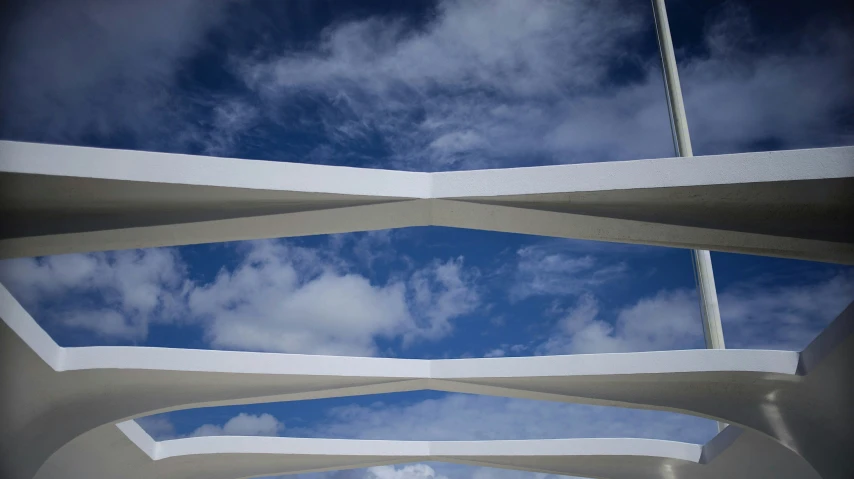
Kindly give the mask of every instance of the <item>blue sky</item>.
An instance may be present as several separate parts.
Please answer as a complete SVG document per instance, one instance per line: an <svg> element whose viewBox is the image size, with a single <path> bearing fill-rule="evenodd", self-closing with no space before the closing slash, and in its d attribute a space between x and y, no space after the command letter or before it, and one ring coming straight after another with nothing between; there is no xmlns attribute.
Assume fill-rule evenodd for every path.
<svg viewBox="0 0 854 479"><path fill-rule="evenodd" d="M654 158L674 155L650 9L648 1L242 1L9 1L3 16L0 73L0 135L3 139L365 167L433 171ZM416 358L449 358L702 348L702 337L689 251L442 228L412 228L392 231L13 260L0 263L0 278L60 345L68 346L114 344ZM668 4L695 154L854 145L853 10L843 2L735 2L670 0ZM428 392L180 411L142 421L157 438L216 433L403 439L458 439L632 436L704 442L715 432L712 422L673 414ZM854 298L854 268L826 264L712 253L728 347L800 349ZM524 473L432 464L325 474L376 479L528 477Z"/></svg>

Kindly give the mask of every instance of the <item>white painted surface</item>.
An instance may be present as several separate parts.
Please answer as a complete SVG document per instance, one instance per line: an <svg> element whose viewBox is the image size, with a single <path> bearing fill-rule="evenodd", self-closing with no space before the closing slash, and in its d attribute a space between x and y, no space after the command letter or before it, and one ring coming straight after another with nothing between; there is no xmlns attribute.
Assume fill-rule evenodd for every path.
<svg viewBox="0 0 854 479"><path fill-rule="evenodd" d="M0 141L0 218L7 232L0 237L0 258L337 233L432 225L561 237L746 253L854 264L854 222L854 147L834 148L492 170L436 173L417 173L35 144Z"/></svg>
<svg viewBox="0 0 854 479"><path fill-rule="evenodd" d="M94 178L115 180L269 190L410 198L434 199L658 188L850 178L854 176L854 146L701 156L688 158L668 158L516 168L427 173L226 158L178 154L30 143L0 140L0 172L65 177Z"/></svg>
<svg viewBox="0 0 854 479"><path fill-rule="evenodd" d="M581 192L718 185L849 178L854 177L854 146L817 149L714 155L685 158L668 158L547 166L432 173L431 198L455 198L524 195L570 192Z"/></svg>
<svg viewBox="0 0 854 479"><path fill-rule="evenodd" d="M0 141L0 168L2 172L159 183L286 191L406 198L428 198L430 194L430 175L425 173L252 160L153 152L55 145L7 141Z"/></svg>
<svg viewBox="0 0 854 479"><path fill-rule="evenodd" d="M825 478L846 478L854 474L854 462L848 452L854 447L854 374L854 306L850 306L803 354L777 351L689 351L524 358L425 361L115 347L60 348L4 288L0 287L0 424L0 476L16 479L75 477L181 477L232 478L400 463L426 459L563 474L635 478L710 477L816 477L809 464ZM0 238L0 256L8 257L175 245L433 225L854 263L854 242L851 235L854 147L611 163L428 174L277 163L7 142L0 142L0 184L14 187L0 192L0 219L16 233ZM691 445L618 439L605 441L461 443L344 442L232 438L206 438L155 444L131 419L160 412L204 406L311 399L406 391L424 389L674 411L725 421L746 429L743 434L721 433L712 449ZM696 209L709 211L702 226L688 222ZM317 453L317 445L348 452L343 455ZM37 194L39 184L51 185L53 193Z"/></svg>
<svg viewBox="0 0 854 479"><path fill-rule="evenodd" d="M676 477L750 479L768 474L780 479L818 479L816 472L800 457L760 434L730 428L703 446L662 440L613 438L504 441L398 441L263 437L211 437L171 440L155 443L150 437L141 441L122 436L121 431L135 431L131 421L114 426L104 426L86 437L86 441L75 440L73 447L79 455L92 455L92 451L109 449L110 455L107 461L83 463L66 454L67 461L55 460L37 473L37 479L54 479L71 475L75 477L114 477L119 471L124 479L179 478L212 478L223 479L299 473L426 461L435 461L557 474L618 479L672 479ZM154 443L157 453L153 458L137 448L134 442Z"/></svg>
<svg viewBox="0 0 854 479"><path fill-rule="evenodd" d="M0 404L2 475L14 479L51 478L74 467L94 467L105 458L97 454L110 443L108 458L122 447L106 428L118 431L113 424L159 412L204 406L311 399L427 389L534 399L665 410L719 419L771 438L770 456L798 462L802 457L827 478L842 478L854 470L854 461L842 452L854 444L851 365L854 354L854 303L808 348L810 369L798 369L804 355L786 351L705 350L519 358L432 360L332 357L220 351L167 350L159 348L108 347L62 348L56 345L4 289L0 288L3 323L0 327L0 373L5 387ZM370 464L388 463L390 456L375 456L381 451L395 451L393 457L419 458L443 456L441 460L469 462L460 456L445 457L445 450L418 452L398 443L360 449ZM228 438L178 444L197 452L256 454L252 441L236 445ZM159 458L166 444L149 444L135 428L122 426L134 449ZM498 466L536 470L533 465L520 466L512 456ZM284 442L262 442L270 455ZM45 357L62 357L58 364L48 363L33 351L40 350ZM351 463L328 456L332 469ZM671 457L677 453L657 451L655 455ZM575 447L593 447L597 444L573 443ZM562 449L560 454L569 456L574 449ZM64 420L62 428L57 428L57 416ZM596 456L608 455L606 450L598 450ZM237 452L229 448L252 446ZM281 467L275 460L268 467Z"/></svg>

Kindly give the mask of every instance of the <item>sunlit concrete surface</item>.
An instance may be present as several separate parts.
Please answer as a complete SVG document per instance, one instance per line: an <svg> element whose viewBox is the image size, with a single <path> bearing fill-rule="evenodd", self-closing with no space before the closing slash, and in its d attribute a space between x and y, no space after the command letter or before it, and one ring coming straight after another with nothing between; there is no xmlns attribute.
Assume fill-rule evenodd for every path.
<svg viewBox="0 0 854 479"><path fill-rule="evenodd" d="M72 477L104 477L181 479L188 478L231 479L268 475L302 473L424 461L433 461L559 474L617 479L690 477L699 479L727 477L732 479L766 477L785 479L810 479L819 477L802 458L782 448L767 437L731 426L704 446L668 441L644 439L578 439L499 441L398 441L226 436L181 439L156 442L132 420L117 425L104 425L81 440L74 441L40 471L37 477L41 479ZM79 457L98 457L99 461L80 461Z"/></svg>
<svg viewBox="0 0 854 479"><path fill-rule="evenodd" d="M768 464L806 463L824 478L849 478L854 472L854 428L851 366L854 361L854 303L802 352L743 350L702 350L516 358L429 360L339 357L132 347L59 347L5 289L0 286L0 382L3 386L0 403L2 478L54 477L74 467L91 467L107 460L128 438L112 441L118 423L160 412L204 406L307 399L428 389L523 398L655 409L719 419L744 430L742 441L757 442L755 454L767 449ZM331 457L327 469L411 461L410 457L392 460L382 447L359 449L364 457ZM427 449L426 456L453 462L480 463L531 470L537 459L501 458L483 459L479 453L462 458ZM575 453L566 453L562 468L585 467ZM203 454L192 454L176 462L222 460ZM294 468L312 470L320 459L314 457ZM627 475L618 477L687 477L665 475L666 466L656 475ZM655 453L659 465L671 460L672 453ZM269 457L271 467L282 467L282 458ZM636 470L630 453L625 471ZM236 448L229 438L218 444ZM602 464L601 458L592 458L590 464Z"/></svg>
<svg viewBox="0 0 854 479"><path fill-rule="evenodd" d="M854 147L848 147L457 172L425 173L274 162L0 141L0 258L336 233L431 225L616 242L714 250L854 264Z"/></svg>

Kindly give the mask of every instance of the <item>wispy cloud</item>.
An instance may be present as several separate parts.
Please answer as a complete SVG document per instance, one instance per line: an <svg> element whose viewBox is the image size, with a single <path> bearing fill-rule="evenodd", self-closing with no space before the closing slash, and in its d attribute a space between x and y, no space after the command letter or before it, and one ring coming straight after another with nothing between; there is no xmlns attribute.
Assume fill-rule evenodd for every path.
<svg viewBox="0 0 854 479"><path fill-rule="evenodd" d="M51 3L31 2L13 12L0 60L0 131L5 137L70 143L131 144L144 148L238 156L249 151L274 159L432 170L596 161L672 156L672 148L658 57L634 46L654 42L649 5L618 0L565 2L538 0L528 2L439 0L431 17L415 28L411 18L378 14L340 19L323 29L316 42L259 42L259 50L246 51L242 42L216 44L219 59L198 70L196 60L210 52L214 33L235 40L243 22L259 19L251 4L189 0L150 3L65 0ZM854 38L840 22L809 23L799 31L770 37L752 30L749 10L731 2L708 21L703 43L680 53L680 69L695 151L700 154L761 149L836 145L854 142L844 116L853 101L854 62L849 54ZM269 146L288 135L300 138L299 147ZM260 38L269 24L256 25ZM615 73L627 68L631 75Z"/></svg>
<svg viewBox="0 0 854 479"><path fill-rule="evenodd" d="M277 436L285 430L285 424L280 421L273 416L265 413L257 415L241 413L227 420L223 425L205 424L199 427L192 432L188 437L213 436Z"/></svg>
<svg viewBox="0 0 854 479"><path fill-rule="evenodd" d="M544 163L563 163L673 156L658 57L627 56L628 45L653 38L649 13L625 2L494 2L440 1L437 16L421 30L407 29L404 21L380 16L330 26L314 49L281 52L278 57L243 60L242 73L247 85L281 109L308 95L328 105L320 120L331 141L323 146L340 151L378 135L388 148L390 165L396 168L434 170ZM766 42L751 30L748 10L733 3L708 24L703 53L682 55L681 72L696 152L705 154L756 149L758 145L786 148L836 144L852 141L839 119L843 108L854 99L849 85L854 67L849 54L853 39L842 26L825 25L822 31L806 31L787 42ZM638 70L637 81L614 78L612 68L618 60Z"/></svg>
<svg viewBox="0 0 854 479"><path fill-rule="evenodd" d="M583 295L565 314L558 322L554 334L536 350L541 354L566 354L620 352L695 348L702 345L702 329L697 301L693 292L677 290L673 291L663 291L650 298L645 298L617 313L614 322L610 321L601 314L597 299L590 294Z"/></svg>
<svg viewBox="0 0 854 479"><path fill-rule="evenodd" d="M472 272L464 268L462 258L433 262L412 272L407 279L393 279L385 284L374 284L365 276L341 268L340 258L329 258L314 250L290 246L282 242L252 242L243 261L231 271L223 270L212 283L197 288L189 294L190 312L206 321L209 340L216 347L322 354L376 355L376 340L402 338L405 344L421 339L436 339L446 336L452 329L451 320L471 312L479 303Z"/></svg>
<svg viewBox="0 0 854 479"><path fill-rule="evenodd" d="M739 348L801 350L854 299L854 279L851 274L841 273L824 280L782 285L767 277L750 278L724 289L719 296L719 301L727 348ZM534 349L540 354L566 354L688 349L702 347L702 330L697 298L694 291L664 289L653 296L644 298L615 312L601 312L598 299L590 293L583 294L573 306L561 312L562 316L549 338Z"/></svg>
<svg viewBox="0 0 854 479"><path fill-rule="evenodd" d="M715 424L709 420L675 413L458 394L446 394L439 398L408 402L395 401L393 397L367 405L348 405L329 409L321 419L311 425L280 429L287 417L277 418L269 414L255 415L240 413L222 424L205 424L194 429L193 435L219 435L233 422L243 421L270 426L265 435L280 435L292 437L309 437L398 440L473 440L608 437L632 437L674 440L703 444L716 433ZM399 466L331 474L335 477L374 479L388 475L415 474L427 477L436 476L484 478L493 477L524 478L543 477L530 473L513 473L485 468L470 468L438 463L431 465ZM162 429L163 416L154 416L158 420L142 424L150 433L152 425ZM263 427L251 427L251 432L261 432Z"/></svg>
<svg viewBox="0 0 854 479"><path fill-rule="evenodd" d="M370 439L435 440L537 439L583 437L640 437L668 439L702 443L713 434L713 424L707 420L672 413L480 396L457 394L449 394L437 399L429 399L409 404L381 401L368 406L352 405L330 409L323 421L306 429L295 428L290 433L303 436Z"/></svg>
<svg viewBox="0 0 854 479"><path fill-rule="evenodd" d="M519 300L534 296L548 296L577 295L594 289L610 281L616 280L627 273L629 267L623 262L613 260L613 255L578 253L566 248L565 242L541 242L540 243L520 248L517 252L513 282L510 291L510 300Z"/></svg>
<svg viewBox="0 0 854 479"><path fill-rule="evenodd" d="M735 284L725 290L719 297L719 301L727 346L733 348L780 349L801 350L854 299L854 275L849 270L822 280L802 280L795 284L776 285L773 277L761 277Z"/></svg>
<svg viewBox="0 0 854 479"><path fill-rule="evenodd" d="M228 2L206 2L198 0L160 0L151 2L96 0L79 1L63 0L47 2L27 2L19 9L10 9L10 29L4 37L0 73L0 122L4 136L32 140L76 143L87 138L113 139L124 135L148 147L178 142L183 134L197 134L193 124L187 121L192 102L178 91L179 74L185 63L203 46L210 29L221 21Z"/></svg>
<svg viewBox="0 0 854 479"><path fill-rule="evenodd" d="M473 312L481 303L476 270L465 266L463 257L429 261L418 268L397 272L386 282L379 284L358 270L333 247L305 248L281 240L246 242L238 248L239 263L230 268L223 268L211 282L201 283L191 280L187 265L176 249L156 249L9 260L0 263L0 278L40 320L74 330L88 331L111 341L145 341L150 323L193 323L201 325L208 345L215 348L297 353L371 356L378 354L378 340L399 340L403 348L417 341L442 339L453 331L455 320Z"/></svg>
<svg viewBox="0 0 854 479"><path fill-rule="evenodd" d="M411 440L474 440L621 437L651 438L703 443L716 434L714 423L707 419L667 412L460 394L445 394L438 398L411 402L395 400L394 395L388 395L369 405L354 404L330 408L319 420L310 425L286 428L287 417L268 414L249 414L241 412L221 423L207 423L194 428L190 436L225 434L358 439ZM153 416L140 423L151 433L174 435L174 429L166 416Z"/></svg>
<svg viewBox="0 0 854 479"><path fill-rule="evenodd" d="M177 322L187 313L183 298L186 285L186 269L173 249L138 250L19 259L0 262L0 279L37 317L75 329L86 330L106 338L135 341L144 340L148 334L149 323Z"/></svg>
<svg viewBox="0 0 854 479"><path fill-rule="evenodd" d="M552 153L542 147L555 127L550 124L576 110L562 100L596 92L607 78L609 61L644 29L636 10L613 2L517 2L506 0L498 2L474 1L441 1L435 18L422 30L408 30L405 22L392 18L375 17L336 25L326 30L317 48L306 51L286 51L270 61L245 60L241 69L248 85L277 105L286 106L296 98L311 94L330 104L320 121L338 148L378 134L390 150L392 167L411 169L447 169L489 165L500 155L504 161L517 156L516 162L538 161L542 155ZM666 131L666 117L661 112L662 131Z"/></svg>
<svg viewBox="0 0 854 479"><path fill-rule="evenodd" d="M424 464L411 464L413 465L395 466L383 466L368 468L365 473L365 479L448 479L447 476L437 473L431 466Z"/></svg>

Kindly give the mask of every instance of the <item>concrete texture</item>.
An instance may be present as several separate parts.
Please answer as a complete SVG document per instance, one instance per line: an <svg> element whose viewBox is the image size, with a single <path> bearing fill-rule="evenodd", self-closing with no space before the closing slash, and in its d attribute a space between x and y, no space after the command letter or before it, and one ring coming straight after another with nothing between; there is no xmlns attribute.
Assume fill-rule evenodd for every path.
<svg viewBox="0 0 854 479"><path fill-rule="evenodd" d="M644 439L575 439L508 441L397 441L288 438L272 437L202 437L155 442L133 420L115 426L107 424L87 436L85 441L76 441L60 454L66 460L54 459L39 472L38 479L72 477L104 477L182 479L186 478L225 479L355 468L423 461L433 461L557 474L618 479L665 478L740 478L771 477L783 479L811 479L819 477L803 459L779 446L767 437L731 426L704 446L668 441ZM79 457L102 456L108 460L81 461Z"/></svg>
<svg viewBox="0 0 854 479"><path fill-rule="evenodd" d="M605 241L724 251L854 264L854 147L849 147L458 172L422 173L298 164L0 141L0 258L335 233L431 225Z"/></svg>
<svg viewBox="0 0 854 479"><path fill-rule="evenodd" d="M336 357L132 347L60 348L5 289L0 286L0 385L0 421L4 426L0 438L1 476L16 479L67 477L106 478L136 459L177 466L154 466L150 475L122 477L250 477L268 472L243 472L239 464L255 464L278 473L408 462L425 459L605 477L719 477L723 472L734 477L761 477L758 470L773 471L787 465L772 477L849 478L854 472L854 427L851 367L854 363L854 303L802 352L743 350L702 350L516 358L425 360ZM301 447L298 440L223 438L145 446L146 439L119 434L118 423L127 432L128 420L160 412L204 406L293 400L406 391L428 389L522 398L665 410L717 419L733 425L697 453L706 460L686 461L688 445L658 441L623 440L582 442L514 441L511 449L527 453L500 454L502 442L460 447L424 442L342 442L340 452L308 441ZM210 465L225 476L194 475ZM537 455L546 445L556 445L548 461ZM264 462L249 458L265 453Z"/></svg>
<svg viewBox="0 0 854 479"><path fill-rule="evenodd" d="M849 306L805 351L703 350L517 358L430 360L358 358L131 347L60 348L0 284L0 477L12 479L100 478L237 478L431 460L580 476L639 479L780 477L837 479L854 477L854 305ZM32 256L434 225L560 237L726 251L854 264L854 147L445 173L414 173L0 141L0 257ZM421 389L671 411L710 418L732 424L706 445L631 439L596 439L466 442L347 441L320 439L215 437L154 442L133 419L161 412L206 406L296 400L408 391Z"/></svg>

